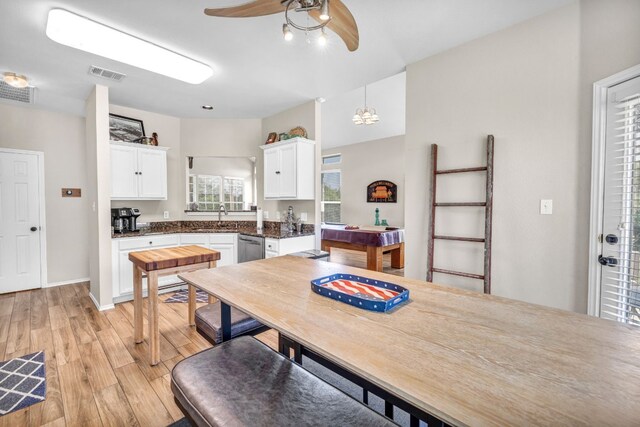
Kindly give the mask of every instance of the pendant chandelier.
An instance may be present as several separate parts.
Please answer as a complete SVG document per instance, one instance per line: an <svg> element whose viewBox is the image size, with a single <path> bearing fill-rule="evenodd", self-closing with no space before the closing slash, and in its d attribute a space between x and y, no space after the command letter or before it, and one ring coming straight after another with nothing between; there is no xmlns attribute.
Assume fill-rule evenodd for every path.
<svg viewBox="0 0 640 427"><path fill-rule="evenodd" d="M360 125L364 124L367 125L371 125L377 123L379 119L375 109L367 106L367 89L366 84L364 90L365 93L364 108L358 108L353 116L352 120L355 125Z"/></svg>

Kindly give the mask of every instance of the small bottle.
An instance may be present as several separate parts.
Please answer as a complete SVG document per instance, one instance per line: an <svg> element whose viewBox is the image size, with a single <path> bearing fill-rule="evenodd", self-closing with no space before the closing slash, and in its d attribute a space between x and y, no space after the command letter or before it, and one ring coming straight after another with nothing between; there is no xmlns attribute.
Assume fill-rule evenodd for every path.
<svg viewBox="0 0 640 427"><path fill-rule="evenodd" d="M379 212L379 208L376 208L375 211L375 226L380 226Z"/></svg>

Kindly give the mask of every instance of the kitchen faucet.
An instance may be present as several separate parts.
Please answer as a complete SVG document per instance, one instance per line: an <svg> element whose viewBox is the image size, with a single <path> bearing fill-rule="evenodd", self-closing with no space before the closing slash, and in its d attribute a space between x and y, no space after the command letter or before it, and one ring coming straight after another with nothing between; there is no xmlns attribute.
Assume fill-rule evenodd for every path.
<svg viewBox="0 0 640 427"><path fill-rule="evenodd" d="M218 224L220 227L221 223L221 218L223 212L226 215L228 215L228 213L225 208L223 204L221 204L219 205L218 218Z"/></svg>

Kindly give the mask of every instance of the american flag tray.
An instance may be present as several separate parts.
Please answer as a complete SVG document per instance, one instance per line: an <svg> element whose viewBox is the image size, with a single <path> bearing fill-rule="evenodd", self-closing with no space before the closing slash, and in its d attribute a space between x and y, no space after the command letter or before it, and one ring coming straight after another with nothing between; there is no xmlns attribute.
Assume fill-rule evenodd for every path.
<svg viewBox="0 0 640 427"><path fill-rule="evenodd" d="M359 276L338 273L312 280L311 285L313 291L318 294L360 308L372 311L385 312L408 300L409 294L409 290L401 286L391 283Z"/></svg>

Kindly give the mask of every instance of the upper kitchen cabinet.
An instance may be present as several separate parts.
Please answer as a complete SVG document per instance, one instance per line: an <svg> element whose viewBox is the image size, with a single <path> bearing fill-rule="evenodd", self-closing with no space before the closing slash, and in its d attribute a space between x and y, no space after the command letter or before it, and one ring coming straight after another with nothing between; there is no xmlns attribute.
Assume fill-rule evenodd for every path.
<svg viewBox="0 0 640 427"><path fill-rule="evenodd" d="M167 200L167 147L154 147L138 146L128 143L111 142L111 200Z"/></svg>
<svg viewBox="0 0 640 427"><path fill-rule="evenodd" d="M311 200L315 198L315 142L301 137L297 137L271 144L261 146L264 152L264 199L297 200Z"/></svg>

